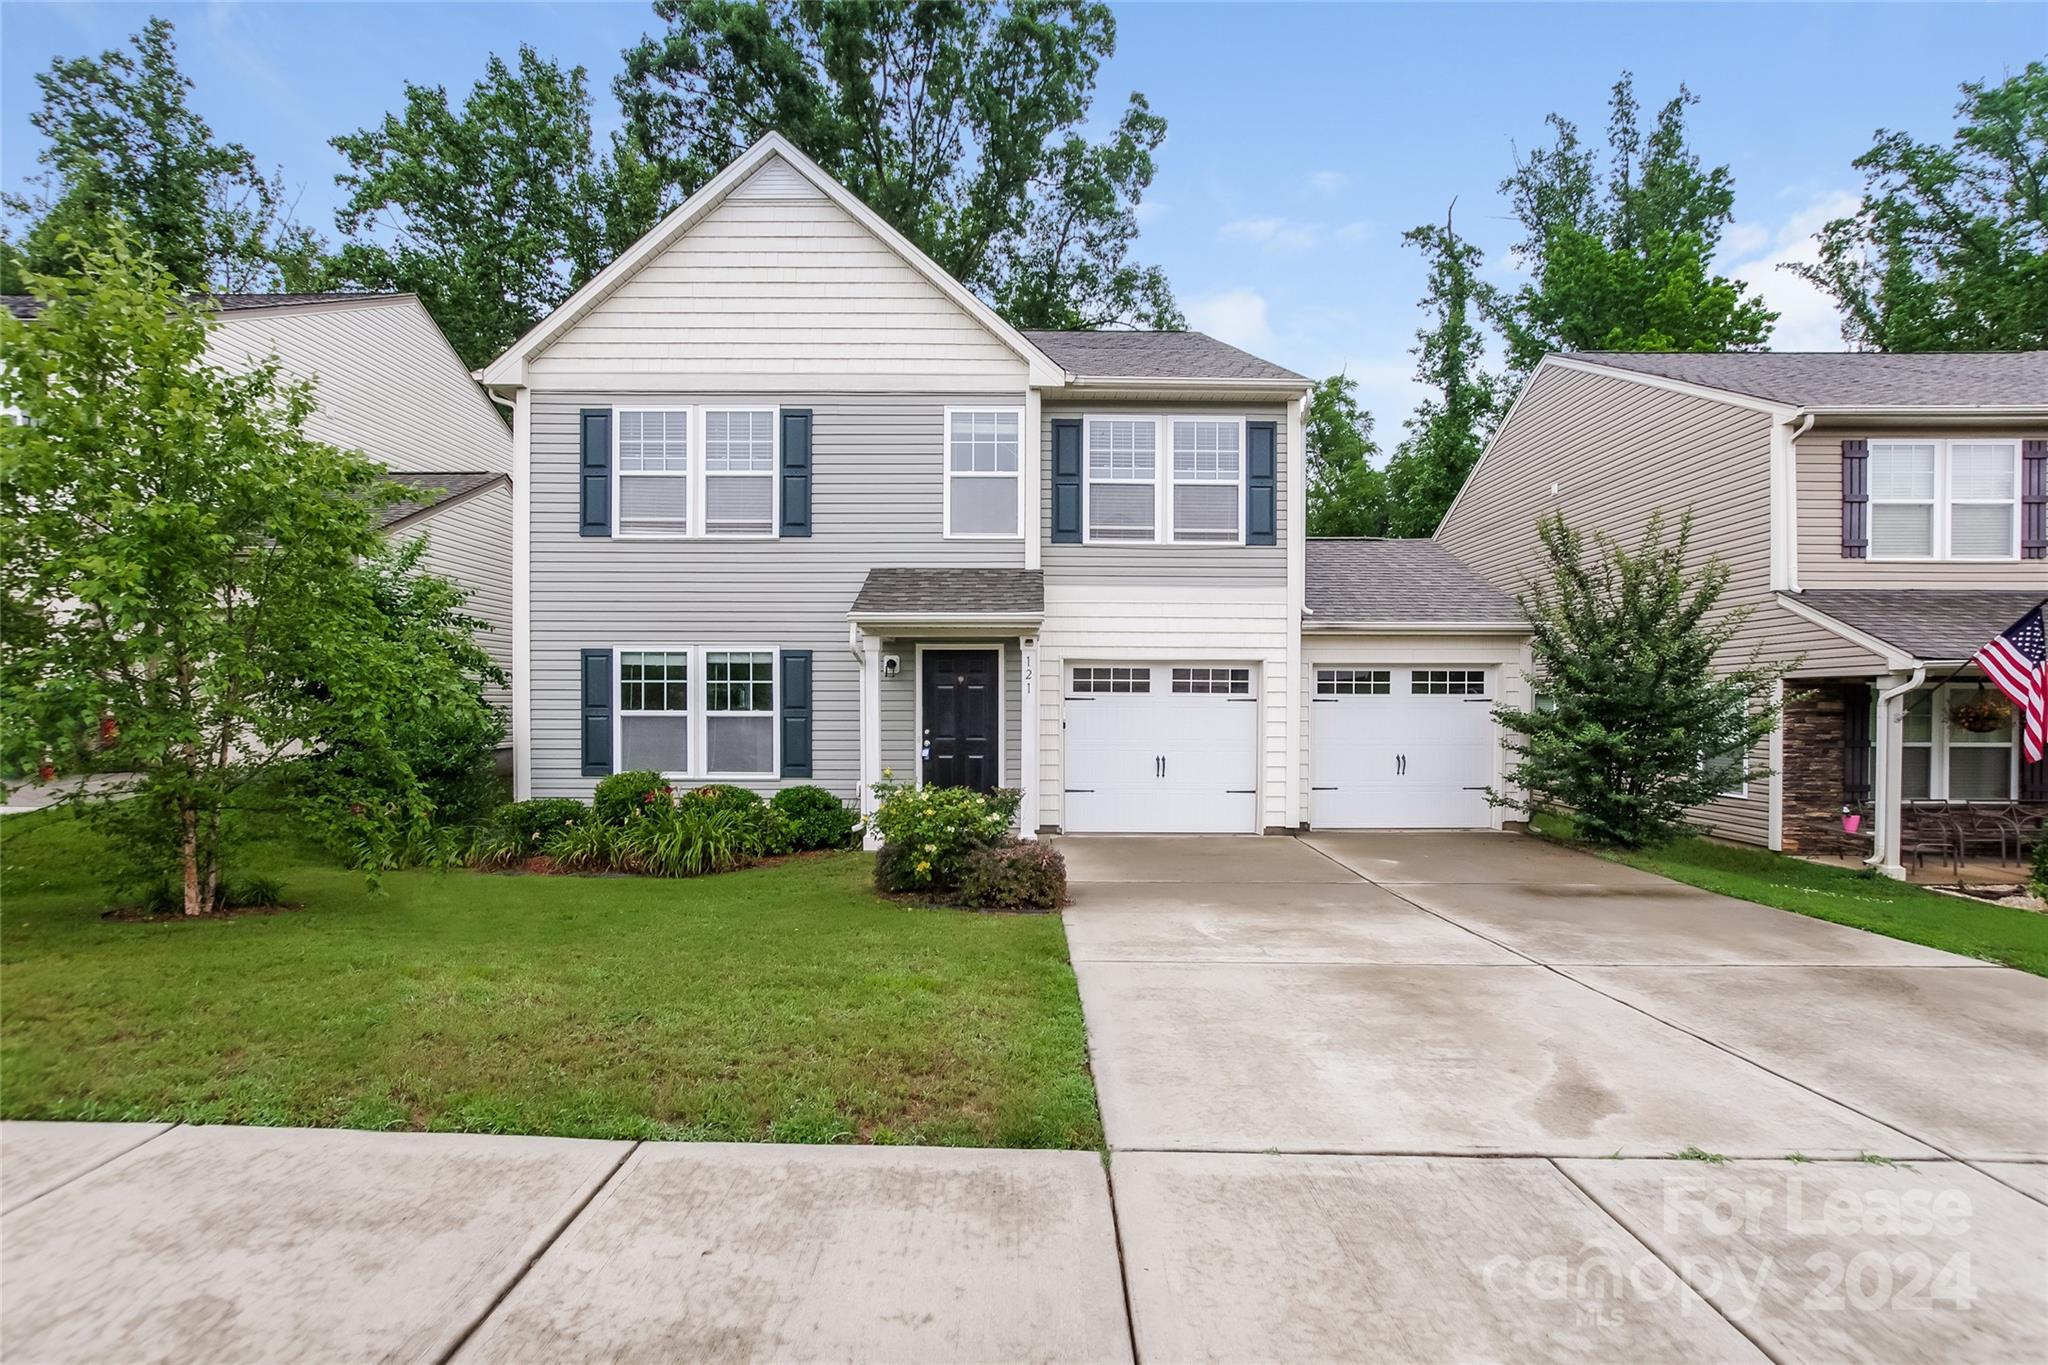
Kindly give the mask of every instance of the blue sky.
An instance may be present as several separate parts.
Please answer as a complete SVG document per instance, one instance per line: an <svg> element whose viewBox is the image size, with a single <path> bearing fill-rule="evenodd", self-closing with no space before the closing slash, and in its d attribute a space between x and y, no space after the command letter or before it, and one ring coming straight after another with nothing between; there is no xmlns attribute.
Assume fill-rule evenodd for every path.
<svg viewBox="0 0 2048 1365"><path fill-rule="evenodd" d="M1880 125L1945 139L1959 81L2003 77L2048 47L2048 10L2039 4L1669 4L1118 5L1119 48L1098 85L1097 115L1113 118L1128 90L1143 90L1171 128L1143 214L1142 258L1165 265L1192 324L1312 376L1348 369L1389 446L1414 400L1412 346L1423 271L1399 233L1441 217L1455 196L1459 228L1487 250L1490 274L1513 277L1506 248L1516 235L1496 191L1515 145L1542 139L1544 114L1557 109L1597 138L1615 74L1633 69L1642 101L1653 108L1685 81L1703 100L1690 116L1696 148L1733 169L1739 198L1720 266L1755 282L1784 314L1774 344L1784 350L1840 347L1831 309L1774 265L1806 252L1814 227L1852 203L1861 180L1850 165ZM330 232L340 158L325 143L398 107L406 80L466 91L491 51L512 54L522 42L589 70L603 129L618 123L609 88L622 48L656 25L646 4L40 4L11 0L0 7L0 177L11 188L34 169L34 75L52 59L116 46L153 11L173 18L196 105L223 138L243 140L301 194L300 218Z"/></svg>

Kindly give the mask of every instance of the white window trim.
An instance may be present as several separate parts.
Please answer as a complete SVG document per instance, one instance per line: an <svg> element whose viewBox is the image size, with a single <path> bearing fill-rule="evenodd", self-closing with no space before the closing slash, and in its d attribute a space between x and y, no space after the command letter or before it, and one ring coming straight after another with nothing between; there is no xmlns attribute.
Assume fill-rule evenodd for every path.
<svg viewBox="0 0 2048 1365"><path fill-rule="evenodd" d="M661 773L661 777L696 782L726 782L780 780L781 760L781 649L771 645L714 643L703 645L686 645L671 643L625 643L612 645L612 751L615 772L623 760L623 722L627 715L622 705L621 663L624 653L659 653L687 655L688 678L687 745L692 764L688 770ZM705 656L711 653L767 653L771 661L771 709L767 712L718 712L720 716L765 714L770 718L772 740L771 767L767 772L734 773L707 770L707 683ZM677 713L636 711L632 715L672 715Z"/></svg>
<svg viewBox="0 0 2048 1365"><path fill-rule="evenodd" d="M1739 755L1739 762L1735 765L1739 780L1732 786L1721 790L1714 799L1725 799L1748 800L1750 796L1749 792L1751 769L1749 754L1746 750ZM1699 761L1699 771L1704 775L1707 771L1707 758L1703 755Z"/></svg>
<svg viewBox="0 0 2048 1365"><path fill-rule="evenodd" d="M941 466L943 478L942 507L942 538L949 540L990 541L1023 540L1026 514L1024 475L1026 443L1035 436L1027 428L1024 409L1003 405L963 405L945 407L943 416ZM952 425L955 414L979 414L984 413L1013 413L1018 421L1018 470L1008 473L997 471L954 471L951 466ZM1012 479L1017 485L1017 526L1011 533L957 533L952 528L952 492L954 478Z"/></svg>
<svg viewBox="0 0 2048 1365"><path fill-rule="evenodd" d="M693 468L696 483L693 489L693 531L698 538L716 540L766 540L778 538L780 524L781 462L781 424L779 407L748 404L703 403L697 407L696 445L699 455ZM705 438L706 418L713 411L730 414L767 413L770 418L770 463L765 475L721 473L720 477L766 477L770 491L768 524L766 532L712 534L705 528L705 482L711 475L708 465L708 443Z"/></svg>
<svg viewBox="0 0 2048 1365"><path fill-rule="evenodd" d="M751 541L778 539L781 522L781 433L780 408L755 404L700 403L691 405L626 403L611 407L610 477L612 481L610 534L613 539ZM768 413L771 418L771 463L765 476L771 487L769 527L765 533L709 535L705 529L705 483L708 472L705 438L705 413L712 411L724 413ZM620 414L624 412L681 412L688 415L688 470L681 474L663 471L644 473L622 471L619 458ZM680 477L688 479L688 529L682 533L620 532L620 479L628 477Z"/></svg>
<svg viewBox="0 0 2048 1365"><path fill-rule="evenodd" d="M2020 558L2021 498L2023 487L2023 443L2015 437L1991 436L1946 439L1899 435L1873 438L1869 444L1921 444L1934 446L1934 493L1931 500L1878 498L1873 492L1868 499L1869 506L1929 506L1932 523L1930 542L1933 553L1926 555L1889 555L1879 553L1875 535L1875 516L1872 512L1868 560L1872 562L1916 563L1950 562L1973 563L2017 562ZM1953 464L1951 445L2003 445L2011 447L2013 497L2005 500L1961 499L1961 506L2011 506L2011 538L2007 553L1989 556L1958 556L1952 549L1952 510L1959 502L1952 495Z"/></svg>
<svg viewBox="0 0 2048 1365"><path fill-rule="evenodd" d="M2017 725L2007 739L2008 763L2006 796L1958 797L1949 794L1950 754L1951 745L1947 715L1951 694L1962 691L1976 692L1979 680L1972 679L1949 683L1908 697L1909 703L1922 695L1932 694L1930 738L1926 741L1901 741L1901 748L1925 748L1930 753L1928 795L1921 797L1902 796L1902 801L1949 801L1965 803L1998 803L2017 799L2020 762L2020 734ZM1993 749L1998 745L1965 743L1953 747ZM1984 684L1987 691L1996 690L1987 680Z"/></svg>
<svg viewBox="0 0 2048 1365"><path fill-rule="evenodd" d="M1163 448L1163 425L1161 416L1145 413L1087 413L1082 416L1082 543L1124 546L1142 546L1169 543L1161 540L1161 530L1166 524L1166 512L1163 506L1161 465L1171 457ZM1154 474L1150 480L1131 478L1105 477L1099 479L1093 474L1090 436L1092 424L1098 421L1151 422L1154 432ZM1153 487L1154 515L1151 538L1143 540L1123 537L1112 537L1097 541L1092 534L1092 489L1097 482L1122 486L1142 486L1149 483Z"/></svg>
<svg viewBox="0 0 2048 1365"><path fill-rule="evenodd" d="M1248 418L1244 415L1217 415L1194 413L1173 413L1164 418L1164 456L1166 491L1163 501L1170 516L1173 506L1172 488L1183 482L1193 485L1226 486L1223 480L1179 479L1174 467L1173 450L1173 429L1176 422L1236 423L1238 468L1236 478L1227 484L1235 490L1237 534L1233 540L1210 539L1182 540L1177 537L1178 525L1167 525L1168 543L1183 546L1243 547L1247 533L1248 441Z"/></svg>
<svg viewBox="0 0 2048 1365"><path fill-rule="evenodd" d="M1000 641L935 641L928 644L921 641L914 647L914 687L913 768L916 788L924 786L923 661L927 649L937 652L993 652L996 656L997 767L995 786L999 789L1008 786L1007 761L1008 724L1005 690L1008 662L1006 645Z"/></svg>
<svg viewBox="0 0 2048 1365"><path fill-rule="evenodd" d="M689 405L623 404L610 408L610 531L611 538L643 540L678 540L690 538L700 513L697 474L701 464L695 409ZM687 467L685 471L622 471L619 449L622 426L619 415L628 411L643 413L682 413L686 415L686 451ZM621 532L620 527L623 478L680 478L687 481L688 525L684 532Z"/></svg>

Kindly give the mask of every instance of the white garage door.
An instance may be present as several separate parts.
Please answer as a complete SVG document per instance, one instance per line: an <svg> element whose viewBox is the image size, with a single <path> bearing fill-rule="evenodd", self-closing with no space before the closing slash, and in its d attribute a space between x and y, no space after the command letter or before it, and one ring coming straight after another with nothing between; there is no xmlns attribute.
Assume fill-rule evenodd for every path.
<svg viewBox="0 0 2048 1365"><path fill-rule="evenodd" d="M1415 665L1363 667L1317 667L1310 715L1311 769L1311 823L1318 828L1463 828L1488 826L1493 818L1484 790L1493 781L1497 740L1487 670Z"/></svg>
<svg viewBox="0 0 2048 1365"><path fill-rule="evenodd" d="M1071 833L1257 833L1257 743L1259 711L1256 670L1246 665L1070 665L1064 695L1064 827Z"/></svg>

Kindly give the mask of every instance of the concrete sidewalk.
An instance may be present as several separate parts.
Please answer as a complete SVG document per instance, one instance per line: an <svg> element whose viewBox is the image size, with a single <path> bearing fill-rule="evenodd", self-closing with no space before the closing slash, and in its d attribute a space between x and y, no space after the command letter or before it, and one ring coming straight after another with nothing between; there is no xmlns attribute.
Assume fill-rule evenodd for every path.
<svg viewBox="0 0 2048 1365"><path fill-rule="evenodd" d="M1125 1361L1131 1353L1106 1177L1099 1157L1085 1152L604 1142L528 1137L147 1125L1 1123L0 1141L0 1356L11 1362L744 1360Z"/></svg>

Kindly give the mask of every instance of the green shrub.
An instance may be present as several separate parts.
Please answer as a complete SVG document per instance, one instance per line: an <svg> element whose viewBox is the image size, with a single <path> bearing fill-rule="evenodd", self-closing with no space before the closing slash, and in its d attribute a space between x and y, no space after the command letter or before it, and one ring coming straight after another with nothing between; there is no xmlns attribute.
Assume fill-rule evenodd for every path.
<svg viewBox="0 0 2048 1365"><path fill-rule="evenodd" d="M744 817L745 835L755 855L760 857L785 856L796 849L793 825L786 815L771 804L764 803L748 816Z"/></svg>
<svg viewBox="0 0 2048 1365"><path fill-rule="evenodd" d="M621 826L636 815L655 806L673 801L673 786L657 772L643 770L634 770L613 774L601 780L595 788L592 805L595 820L610 826Z"/></svg>
<svg viewBox="0 0 2048 1365"><path fill-rule="evenodd" d="M650 875L678 877L728 871L752 861L754 845L746 817L731 809L718 809L711 802L683 800L668 808L656 808L644 818L632 822L620 832L616 846L619 866Z"/></svg>
<svg viewBox="0 0 2048 1365"><path fill-rule="evenodd" d="M1022 793L1010 789L984 794L966 788L912 787L883 782L875 787L878 801L873 823L885 847L893 845L906 851L901 859L877 859L877 880L884 890L947 890L957 885L964 858L972 851L1007 841Z"/></svg>
<svg viewBox="0 0 2048 1365"><path fill-rule="evenodd" d="M740 812L751 812L762 807L765 803L761 796L746 788L730 784L710 784L692 789L687 796L716 810L728 810Z"/></svg>
<svg viewBox="0 0 2048 1365"><path fill-rule="evenodd" d="M1056 910L1065 902L1066 872L1062 855L1048 843L1027 841L973 850L963 858L956 895L961 904L970 908L996 910Z"/></svg>
<svg viewBox="0 0 2048 1365"><path fill-rule="evenodd" d="M593 818L560 827L545 841L544 852L559 868L579 872L599 872L612 870L616 863L621 830Z"/></svg>
<svg viewBox="0 0 2048 1365"><path fill-rule="evenodd" d="M282 884L275 879L259 875L251 875L224 884L221 896L224 906L239 908L276 906L283 902L284 890Z"/></svg>
<svg viewBox="0 0 2048 1365"><path fill-rule="evenodd" d="M2048 827L2037 832L2030 874L2032 893L2036 896L2048 901Z"/></svg>
<svg viewBox="0 0 2048 1365"><path fill-rule="evenodd" d="M492 823L512 830L519 836L520 847L532 854L541 854L547 841L561 828L587 821L592 813L583 803L572 798L540 798L503 805L494 815Z"/></svg>
<svg viewBox="0 0 2048 1365"><path fill-rule="evenodd" d="M839 798L821 787L805 785L786 788L776 793L769 805L790 823L792 849L800 851L842 848L850 842L857 817Z"/></svg>
<svg viewBox="0 0 2048 1365"><path fill-rule="evenodd" d="M475 831L469 844L466 860L470 866L482 871L497 871L516 865L529 855L531 846L524 836L510 823L492 823Z"/></svg>

